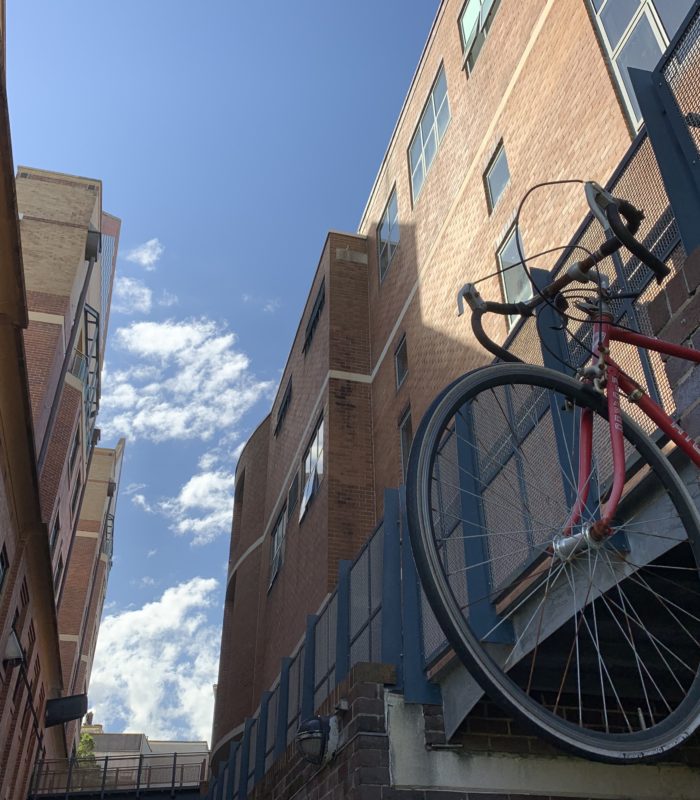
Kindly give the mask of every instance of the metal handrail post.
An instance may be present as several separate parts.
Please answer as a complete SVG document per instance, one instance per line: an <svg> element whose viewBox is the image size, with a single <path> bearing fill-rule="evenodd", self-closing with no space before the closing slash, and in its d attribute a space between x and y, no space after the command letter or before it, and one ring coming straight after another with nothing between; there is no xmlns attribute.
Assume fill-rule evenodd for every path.
<svg viewBox="0 0 700 800"><path fill-rule="evenodd" d="M173 760L171 782L171 797L175 797L175 784L177 765L177 754L175 751L173 754Z"/></svg>
<svg viewBox="0 0 700 800"><path fill-rule="evenodd" d="M66 800L68 799L70 791L70 787L71 783L72 773L74 762L74 758L71 756L68 763L68 770L66 782L65 796Z"/></svg>
<svg viewBox="0 0 700 800"><path fill-rule="evenodd" d="M139 762L138 766L137 775L136 789L135 796L138 798L140 795L140 788L141 776L143 760L143 753L139 753Z"/></svg>
<svg viewBox="0 0 700 800"><path fill-rule="evenodd" d="M102 779L101 790L101 800L104 800L107 772L109 757L107 754L104 759Z"/></svg>

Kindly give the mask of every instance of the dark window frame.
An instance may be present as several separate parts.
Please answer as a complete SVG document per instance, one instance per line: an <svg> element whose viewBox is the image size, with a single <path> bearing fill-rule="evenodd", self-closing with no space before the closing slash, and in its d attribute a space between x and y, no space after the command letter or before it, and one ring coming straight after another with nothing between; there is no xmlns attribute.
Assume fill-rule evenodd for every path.
<svg viewBox="0 0 700 800"><path fill-rule="evenodd" d="M7 554L7 549L4 543L0 549L0 592L1 592L7 575L9 571L9 558Z"/></svg>
<svg viewBox="0 0 700 800"><path fill-rule="evenodd" d="M412 206L416 204L431 168L434 163L450 124L452 117L449 99L449 90L447 84L446 73L443 60L441 61L425 102L422 108L406 153L407 157ZM414 181L415 168L412 163L411 154L416 137L420 135L422 140L422 123L429 106L433 109L436 140L435 150L429 166L425 168L425 157L423 144L421 148L420 160L423 164L423 176L418 191L415 190ZM436 112L433 95L442 74L445 79L445 99L449 115L442 135L438 137L439 132L437 126L438 113Z"/></svg>
<svg viewBox="0 0 700 800"><path fill-rule="evenodd" d="M376 229L377 243L377 251L379 275L379 280L380 284L384 281L399 246L400 240L400 227L398 219L398 197L395 183L390 193L382 215ZM386 220L388 223L390 237L387 241L381 238L381 230ZM389 215L392 199L395 203L396 209L396 216L393 224ZM386 266L382 271L382 255L386 250L388 254ZM394 226L397 233L395 243L391 236L394 231Z"/></svg>
<svg viewBox="0 0 700 800"><path fill-rule="evenodd" d="M295 508L299 500L299 470L297 469L290 483L287 495L287 503L288 515L291 519L291 515Z"/></svg>
<svg viewBox="0 0 700 800"><path fill-rule="evenodd" d="M280 431L291 401L292 393L292 377L290 376L279 406L277 414L276 422L273 434L276 437Z"/></svg>
<svg viewBox="0 0 700 800"><path fill-rule="evenodd" d="M396 381L396 389L399 390L404 383L409 373L406 335L404 332L394 352L395 375ZM403 351L405 363L405 368L402 375L400 374L399 367L399 356L402 350Z"/></svg>
<svg viewBox="0 0 700 800"><path fill-rule="evenodd" d="M472 75L477 60L497 12L501 0L465 0L457 17L457 24L463 56L462 67L468 76ZM471 2L479 2L479 18L472 32L477 31L468 43L465 39L462 23L465 11ZM486 16L482 17L483 6L489 3Z"/></svg>
<svg viewBox="0 0 700 800"><path fill-rule="evenodd" d="M321 415L315 426L302 460L301 470L303 470L303 487L301 492L299 518L301 522L313 499L316 495L324 474L325 444L324 416ZM320 459L317 451L315 460L311 469L307 470L307 461L313 448L320 451ZM318 443L319 431L321 435L320 449ZM320 463L320 471L318 468Z"/></svg>
<svg viewBox="0 0 700 800"><path fill-rule="evenodd" d="M509 186L511 178L510 167L508 161L503 139L501 139L497 145L493 153L483 174L483 180L485 189L488 211L490 215L494 210L506 189ZM508 177L497 197L494 199L490 180L490 176L501 154L504 158Z"/></svg>
<svg viewBox="0 0 700 800"><path fill-rule="evenodd" d="M279 572L284 561L284 553L288 520L287 513L287 507L285 506L278 516L270 533L271 540L270 551L270 575L268 589L271 588ZM278 544L276 541L276 535L281 528L281 532Z"/></svg>
<svg viewBox="0 0 700 800"><path fill-rule="evenodd" d="M411 445L413 440L413 430L410 405L408 405L400 416L398 426L400 438L402 472L402 476L405 482ZM410 440L406 445L405 438L405 431L407 427L407 422L410 429Z"/></svg>
<svg viewBox="0 0 700 800"><path fill-rule="evenodd" d="M53 553L60 531L61 526L60 519L60 511L57 510L51 529L51 532L49 542L50 552Z"/></svg>
<svg viewBox="0 0 700 800"><path fill-rule="evenodd" d="M310 347L322 311L325 304L325 277L324 277L319 288L309 319L306 326L303 348L304 355L306 355Z"/></svg>

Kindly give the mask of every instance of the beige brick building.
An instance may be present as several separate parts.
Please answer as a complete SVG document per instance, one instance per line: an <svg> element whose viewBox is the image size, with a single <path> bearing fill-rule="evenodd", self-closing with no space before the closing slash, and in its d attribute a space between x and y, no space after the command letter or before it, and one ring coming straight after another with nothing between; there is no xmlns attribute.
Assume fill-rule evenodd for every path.
<svg viewBox="0 0 700 800"><path fill-rule="evenodd" d="M78 721L46 727L46 707L59 698L86 693L110 564L116 496L124 447L122 440L114 450L95 448L100 435L94 424L99 406L100 378L120 225L119 219L102 212L100 181L20 167L15 178L11 151L4 76L4 2L2 6L2 66L0 109L2 128L0 224L2 228L1 300L0 462L0 652L0 798L25 798L36 759L64 757L72 752L78 733Z"/></svg>
<svg viewBox="0 0 700 800"><path fill-rule="evenodd" d="M474 340L466 320L455 315L455 296L461 284L489 275L512 260L514 218L521 198L536 182L574 178L607 183L634 140L642 120L626 73L627 65L653 68L693 3L634 2L629 13L601 0L443 0L438 11L356 233L329 232L270 414L251 436L237 464L232 534L212 745L213 775L229 756L231 742L243 740L262 697L277 692L281 662L303 648L307 615L318 613L338 581L338 560L354 557L384 515L384 489L400 486L413 430L437 391L457 376L492 360ZM568 243L588 210L579 185L545 189L526 204L521 221L522 243L527 255ZM518 299L523 286L511 274L491 277L480 288L485 299ZM476 733L509 732L508 723L491 719L483 707L474 712ZM481 748L509 753L530 747L525 738L503 736ZM522 792L534 796L554 794L551 782L533 780ZM502 341L510 331L505 318L493 316L488 333ZM336 797L329 785L318 784L316 797ZM640 156L660 184L652 154ZM680 244L670 260L679 268L685 258ZM360 793L356 797L394 797L392 793ZM494 780L486 792L508 792ZM635 51L635 43L647 36L645 48ZM551 267L557 255L536 266ZM581 780L574 767L568 779ZM572 783L567 792L579 797Z"/></svg>

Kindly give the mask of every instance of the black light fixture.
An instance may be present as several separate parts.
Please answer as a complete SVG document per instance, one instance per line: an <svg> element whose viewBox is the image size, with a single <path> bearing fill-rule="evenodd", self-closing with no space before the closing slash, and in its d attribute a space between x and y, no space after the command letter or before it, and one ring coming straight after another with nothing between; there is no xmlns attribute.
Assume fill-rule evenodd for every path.
<svg viewBox="0 0 700 800"><path fill-rule="evenodd" d="M337 751L339 736L339 716L324 716L318 715L301 722L295 738L298 751L304 760L312 764L321 765L331 760Z"/></svg>

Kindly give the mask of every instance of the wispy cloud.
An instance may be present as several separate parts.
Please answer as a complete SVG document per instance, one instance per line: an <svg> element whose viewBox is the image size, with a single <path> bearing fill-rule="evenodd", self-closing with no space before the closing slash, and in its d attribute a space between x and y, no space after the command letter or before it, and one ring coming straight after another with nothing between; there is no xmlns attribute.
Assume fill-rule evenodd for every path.
<svg viewBox="0 0 700 800"><path fill-rule="evenodd" d="M231 431L247 411L262 397L269 394L274 387L273 382L260 380L252 374L248 357L236 349L236 336L223 325L206 318L157 322L135 322L114 332L113 345L134 359L133 366L113 373L105 370L102 404L107 416L99 418L103 434L108 437L124 435L133 440L143 438L156 442L186 439L208 440L217 432Z"/></svg>
<svg viewBox="0 0 700 800"><path fill-rule="evenodd" d="M137 246L126 253L126 259L131 262L138 264L148 271L154 270L156 264L162 255L165 249L161 242L157 238L153 238Z"/></svg>
<svg viewBox="0 0 700 800"><path fill-rule="evenodd" d="M217 580L197 577L165 590L159 599L132 610L105 616L101 625L90 685L90 703L95 715L108 729L144 732L154 738L190 738L209 740L213 703L212 685L217 679L219 631L207 622L205 610L213 605Z"/></svg>
<svg viewBox="0 0 700 800"><path fill-rule="evenodd" d="M152 291L142 282L137 279L119 276L115 279L111 308L113 312L125 314L148 313L152 307Z"/></svg>
<svg viewBox="0 0 700 800"><path fill-rule="evenodd" d="M247 293L243 293L241 296L242 301L247 304L252 304L262 309L266 313L273 314L280 308L281 302L279 298L265 298L257 297Z"/></svg>
<svg viewBox="0 0 700 800"><path fill-rule="evenodd" d="M131 498L131 502L136 506L140 508L144 511L148 513L155 513L155 509L151 505L146 499L144 495L140 493L135 493Z"/></svg>
<svg viewBox="0 0 700 800"><path fill-rule="evenodd" d="M280 306L280 301L277 299L272 299L265 302L263 306L263 310L267 313L274 313Z"/></svg>
<svg viewBox="0 0 700 800"><path fill-rule="evenodd" d="M179 298L175 294L170 292L166 290L163 290L160 295L157 302L159 306L164 307L170 307L179 303Z"/></svg>
<svg viewBox="0 0 700 800"><path fill-rule="evenodd" d="M152 549L148 551L146 555L147 558L151 558L157 554L157 549Z"/></svg>
<svg viewBox="0 0 700 800"><path fill-rule="evenodd" d="M143 483L130 483L124 488L120 490L120 495L128 496L137 492L147 487L147 485Z"/></svg>
<svg viewBox="0 0 700 800"><path fill-rule="evenodd" d="M158 506L161 512L172 520L171 529L179 535L192 535L192 544L197 545L207 544L222 534L230 531L232 515L234 475L225 471L210 471L194 475L181 489L177 496L160 502Z"/></svg>

